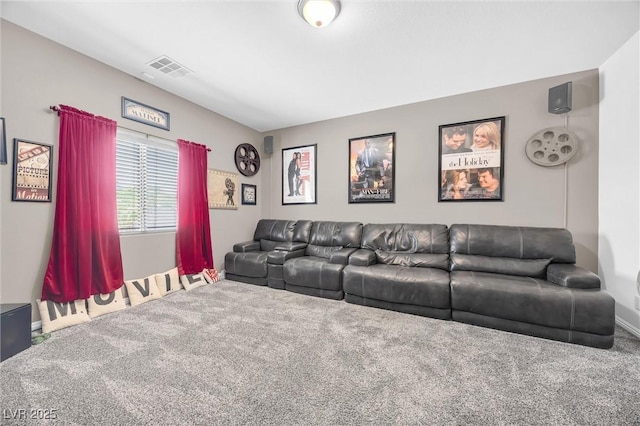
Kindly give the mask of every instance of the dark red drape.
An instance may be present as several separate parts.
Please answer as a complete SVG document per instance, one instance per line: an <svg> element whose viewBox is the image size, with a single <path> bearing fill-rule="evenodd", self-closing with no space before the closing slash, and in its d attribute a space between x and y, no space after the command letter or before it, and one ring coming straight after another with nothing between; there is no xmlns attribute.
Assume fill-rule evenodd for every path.
<svg viewBox="0 0 640 426"><path fill-rule="evenodd" d="M203 145L178 139L179 158L178 163L178 222L176 240L177 268L180 275L199 273L206 269L213 269L213 254L211 240L207 190L207 148Z"/></svg>
<svg viewBox="0 0 640 426"><path fill-rule="evenodd" d="M59 303L88 298L93 295L110 293L123 285L123 273L117 217L116 190L116 122L66 106L60 106L59 155L55 215L51 250L42 290L42 300L51 300Z"/></svg>

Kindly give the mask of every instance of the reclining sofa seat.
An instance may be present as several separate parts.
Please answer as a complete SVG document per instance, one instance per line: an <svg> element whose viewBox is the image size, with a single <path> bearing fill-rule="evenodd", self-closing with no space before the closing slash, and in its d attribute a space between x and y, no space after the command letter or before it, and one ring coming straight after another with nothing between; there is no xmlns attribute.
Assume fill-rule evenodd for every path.
<svg viewBox="0 0 640 426"><path fill-rule="evenodd" d="M304 294L338 300L343 299L342 272L348 261L349 256L359 248L362 232L362 224L358 222L343 222L317 221L312 223L308 243L302 256L289 259L284 262L283 275L286 290Z"/></svg>
<svg viewBox="0 0 640 426"><path fill-rule="evenodd" d="M575 265L575 249L570 232L566 229L457 224L450 227L450 242L451 246L450 263L452 316L454 320L476 325L556 340L601 348L610 348L613 344L615 320L614 298L600 288L600 278L595 274Z"/></svg>
<svg viewBox="0 0 640 426"><path fill-rule="evenodd" d="M430 224L366 224L363 229L361 248L349 258L349 265L344 269L343 278L345 301L352 303L442 319L451 319L451 313L449 277L449 233L446 225Z"/></svg>
<svg viewBox="0 0 640 426"><path fill-rule="evenodd" d="M260 219L255 230L253 240L235 244L232 252L228 252L225 256L225 275L227 279L258 285L268 285L272 283L274 288L284 288L280 284L282 275L282 265L268 265L268 253L278 249L282 260L286 259L289 252L295 255L302 255L307 243L311 226L311 221L301 220L297 221L265 219Z"/></svg>

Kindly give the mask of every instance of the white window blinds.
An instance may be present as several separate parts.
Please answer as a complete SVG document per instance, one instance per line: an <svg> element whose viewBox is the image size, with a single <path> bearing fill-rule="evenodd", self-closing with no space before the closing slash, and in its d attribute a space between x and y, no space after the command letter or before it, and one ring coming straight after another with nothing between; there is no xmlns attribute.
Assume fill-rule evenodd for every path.
<svg viewBox="0 0 640 426"><path fill-rule="evenodd" d="M162 139L124 129L118 128L116 146L116 177L118 220L119 229L121 233L125 233L175 230L177 222L177 188L178 154L176 142Z"/></svg>

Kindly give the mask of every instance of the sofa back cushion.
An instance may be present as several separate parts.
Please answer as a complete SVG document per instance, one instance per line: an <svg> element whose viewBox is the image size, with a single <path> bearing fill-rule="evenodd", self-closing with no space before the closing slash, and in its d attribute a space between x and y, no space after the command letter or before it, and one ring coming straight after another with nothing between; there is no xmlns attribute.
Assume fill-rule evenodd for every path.
<svg viewBox="0 0 640 426"><path fill-rule="evenodd" d="M358 222L341 222L317 221L312 223L309 238L309 243L306 249L306 255L328 258L336 251L346 247L352 248L356 248L360 247L362 232L362 224Z"/></svg>
<svg viewBox="0 0 640 426"><path fill-rule="evenodd" d="M575 250L571 234L567 229L555 228L525 227L486 225L456 224L450 226L451 262L451 270L462 270L488 272L535 277L545 277L546 267L551 263L575 263Z"/></svg>
<svg viewBox="0 0 640 426"><path fill-rule="evenodd" d="M295 228L293 236L293 242L299 242L308 243L311 229L313 222L308 220L298 220L295 224Z"/></svg>
<svg viewBox="0 0 640 426"><path fill-rule="evenodd" d="M271 251L275 249L275 246L282 242L289 242L293 241L300 242L308 242L311 225L311 221L297 221L283 220L263 219L258 221L254 235L254 241L260 241L260 249L263 251Z"/></svg>
<svg viewBox="0 0 640 426"><path fill-rule="evenodd" d="M363 229L361 248L368 249L374 251L378 262L386 264L406 266L431 267L447 270L449 265L449 233L446 225L432 224L366 224Z"/></svg>

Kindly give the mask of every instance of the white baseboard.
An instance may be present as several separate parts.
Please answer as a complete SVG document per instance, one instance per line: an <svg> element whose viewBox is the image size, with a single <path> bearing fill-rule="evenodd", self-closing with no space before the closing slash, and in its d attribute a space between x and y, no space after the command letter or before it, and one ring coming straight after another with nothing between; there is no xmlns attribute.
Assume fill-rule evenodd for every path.
<svg viewBox="0 0 640 426"><path fill-rule="evenodd" d="M640 329L637 328L630 324L626 321L617 316L616 317L616 324L623 328L632 334L639 338L640 338Z"/></svg>

